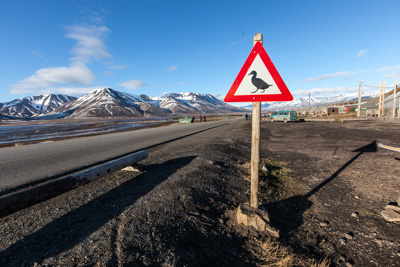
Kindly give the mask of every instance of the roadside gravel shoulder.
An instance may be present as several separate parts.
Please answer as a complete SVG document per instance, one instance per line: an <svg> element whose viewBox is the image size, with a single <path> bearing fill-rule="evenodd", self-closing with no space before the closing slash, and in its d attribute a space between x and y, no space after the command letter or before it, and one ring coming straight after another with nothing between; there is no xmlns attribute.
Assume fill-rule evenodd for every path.
<svg viewBox="0 0 400 267"><path fill-rule="evenodd" d="M141 162L146 170L139 172L120 171L47 201L0 219L0 266L7 266L259 266L268 260L264 253L271 242L269 236L235 225L232 219L234 210L239 204L248 201L249 184L246 180L246 164L250 158L250 121L241 121L236 124L230 124L149 149L149 158ZM333 266L398 266L400 259L398 225L385 222L380 215L380 210L398 194L398 176L393 172L384 170L399 163L389 152L370 153L366 150L358 156L357 150L378 139L393 145L399 145L393 136L398 130L393 125L388 128L382 124L367 125L359 123L319 125L310 123L288 124L275 124L262 122L261 157L270 159L270 171L284 170L292 180L294 188L301 185L301 190L293 190L289 195L277 195L267 190L260 196L272 219L273 225L281 230L280 246L301 258L310 257L321 259L329 255ZM377 173L387 173L381 177L370 177ZM349 130L353 131L352 136L347 135Z"/></svg>
<svg viewBox="0 0 400 267"><path fill-rule="evenodd" d="M247 144L239 144L229 137L235 132L241 132L235 125L228 125L150 149L148 159L140 163L147 169L139 173L120 171L87 185L1 219L0 266L45 266L49 265L70 266L96 265L101 266L162 264L167 265L236 265L250 265L248 252L242 249L242 241L226 223L229 219L227 214L240 203L246 201L246 183L242 178L237 162L247 157Z"/></svg>

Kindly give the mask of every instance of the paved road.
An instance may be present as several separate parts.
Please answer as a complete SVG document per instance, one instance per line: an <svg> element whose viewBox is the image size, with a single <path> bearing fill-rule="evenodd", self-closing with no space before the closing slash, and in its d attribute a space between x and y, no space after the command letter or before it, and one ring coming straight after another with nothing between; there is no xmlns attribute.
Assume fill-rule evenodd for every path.
<svg viewBox="0 0 400 267"><path fill-rule="evenodd" d="M21 188L27 185L72 172L86 167L101 162L153 146L162 143L202 131L229 123L235 122L235 120L220 121L153 128L89 137L53 142L16 147L0 148L0 195L1 195L17 188Z"/></svg>

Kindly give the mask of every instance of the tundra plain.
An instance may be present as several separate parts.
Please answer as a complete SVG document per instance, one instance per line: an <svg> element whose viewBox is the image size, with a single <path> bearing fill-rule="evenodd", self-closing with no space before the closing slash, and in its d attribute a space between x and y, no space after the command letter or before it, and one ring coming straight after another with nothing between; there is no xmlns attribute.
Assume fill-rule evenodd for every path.
<svg viewBox="0 0 400 267"><path fill-rule="evenodd" d="M380 214L387 204L396 201L399 196L400 177L398 173L400 155L395 152L376 148L375 142L400 147L399 123L395 121L372 121L337 123L273 123L262 120L260 154L267 173L260 183L260 203L269 212L273 226L280 230L280 239L275 239L235 223L235 210L239 204L249 200L248 166L250 159L251 121L242 121L216 128L149 149L149 158L142 162L138 172L119 171L87 185L0 219L0 265L5 266L251 266L277 266L266 253L269 244L277 244L292 255L290 264L310 267L310 259L321 261L328 257L332 266L400 266L400 239L399 224L387 222Z"/></svg>

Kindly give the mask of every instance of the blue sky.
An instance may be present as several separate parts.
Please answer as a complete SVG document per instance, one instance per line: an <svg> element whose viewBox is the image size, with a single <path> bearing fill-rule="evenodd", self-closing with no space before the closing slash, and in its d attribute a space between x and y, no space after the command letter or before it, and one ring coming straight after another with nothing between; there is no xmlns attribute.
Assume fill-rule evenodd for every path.
<svg viewBox="0 0 400 267"><path fill-rule="evenodd" d="M313 95L319 97L356 93L359 79L364 80L364 85L378 85L383 80L390 89L396 80L400 81L400 0L363 1L349 0L306 0L220 1L216 0L156 1L115 0L111 1L43 0L2 0L0 11L0 103L18 98L45 93L62 93L79 97L95 88L107 87L134 94L146 94L154 97L166 92L193 92L213 94L221 99L226 95L252 48L254 34L263 33L264 47L294 97ZM380 89L364 86L363 91L377 91Z"/></svg>

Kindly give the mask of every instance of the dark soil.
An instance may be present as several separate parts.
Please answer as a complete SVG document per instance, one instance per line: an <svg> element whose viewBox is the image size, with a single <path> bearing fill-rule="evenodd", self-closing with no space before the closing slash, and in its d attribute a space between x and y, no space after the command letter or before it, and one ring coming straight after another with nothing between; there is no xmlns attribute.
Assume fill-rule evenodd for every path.
<svg viewBox="0 0 400 267"><path fill-rule="evenodd" d="M376 148L375 141L394 146L400 147L400 138L398 134L400 127L399 122L354 122L350 123L326 123L321 124L315 123L276 124L265 127L265 138L261 150L264 156L284 161L291 177L306 184L309 190L306 194L300 194L275 202L265 204L281 231L284 243L299 249L331 256L334 264L341 266L346 264L356 266L400 266L400 225L386 222L380 213L388 203L396 201L400 194L399 153Z"/></svg>
<svg viewBox="0 0 400 267"><path fill-rule="evenodd" d="M248 201L249 193L246 164L250 159L251 121L239 121L150 149L149 158L141 163L146 169L140 172L120 171L57 197L0 219L0 266L255 266L266 263L256 256L261 253L257 240L268 240L268 235L234 224L233 213L239 204ZM281 231L280 242L295 254L320 259L329 256L333 266L400 266L400 225L384 221L379 212L390 202L395 201L399 195L399 153L374 148L373 141L378 140L387 145L400 146L399 123L361 122L323 124L311 123L271 123L262 121L260 153L270 173L281 170L289 181L267 180L260 191L260 202L270 213L273 225Z"/></svg>

